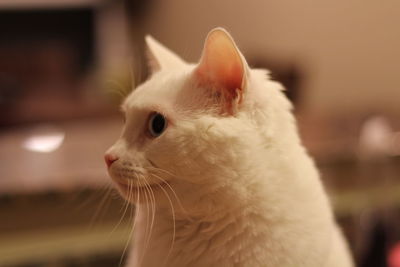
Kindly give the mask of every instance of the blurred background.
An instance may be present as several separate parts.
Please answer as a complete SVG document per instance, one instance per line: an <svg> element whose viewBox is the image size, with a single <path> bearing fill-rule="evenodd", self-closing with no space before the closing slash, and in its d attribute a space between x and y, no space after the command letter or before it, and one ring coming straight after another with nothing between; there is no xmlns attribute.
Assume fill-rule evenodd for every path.
<svg viewBox="0 0 400 267"><path fill-rule="evenodd" d="M293 101L303 140L320 169L339 221L349 241L358 266L400 266L400 74L400 2L396 0L280 1L255 0L251 1L114 0L0 0L0 266L119 266L129 236L131 213L110 186L103 160L103 153L119 135L122 122L117 106L132 84L137 85L147 77L143 38L144 34L151 34L186 60L194 62L199 58L204 39L209 30L217 26L225 27L230 31L251 66L271 69L273 77L287 87L287 95Z"/></svg>

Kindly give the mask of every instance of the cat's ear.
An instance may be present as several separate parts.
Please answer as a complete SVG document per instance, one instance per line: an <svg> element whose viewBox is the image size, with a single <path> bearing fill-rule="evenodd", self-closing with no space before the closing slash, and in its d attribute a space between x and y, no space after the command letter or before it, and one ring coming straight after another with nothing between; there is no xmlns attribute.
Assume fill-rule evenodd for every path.
<svg viewBox="0 0 400 267"><path fill-rule="evenodd" d="M216 96L222 108L222 112L230 114L234 114L237 108L242 101L246 89L248 66L244 58L237 47L232 38L227 31L221 28L216 28L209 33L206 39L204 47L200 61L195 70L195 76L201 86L211 90L213 90L212 95Z"/></svg>
<svg viewBox="0 0 400 267"><path fill-rule="evenodd" d="M181 58L160 43L151 36L147 35L145 39L147 47L147 54L148 62L151 73L154 73L163 69L168 69L177 68L186 64Z"/></svg>

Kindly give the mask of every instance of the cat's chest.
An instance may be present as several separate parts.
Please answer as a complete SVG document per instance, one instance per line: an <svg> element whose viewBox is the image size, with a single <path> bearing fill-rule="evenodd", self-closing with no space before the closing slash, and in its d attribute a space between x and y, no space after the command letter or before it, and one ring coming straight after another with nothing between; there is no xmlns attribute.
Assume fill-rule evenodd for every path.
<svg viewBox="0 0 400 267"><path fill-rule="evenodd" d="M255 228L254 224L250 224L248 219L244 218L236 218L231 214L219 215L217 220L206 222L195 222L175 221L175 226L173 221L161 217L154 225L150 241L147 241L149 230L148 225L144 216L139 220L135 232L132 257L136 263L128 266L130 267L143 266L159 266L167 259L167 266L244 266L245 261L248 264L250 260L257 257L257 251L261 251L265 243L267 232L261 225Z"/></svg>

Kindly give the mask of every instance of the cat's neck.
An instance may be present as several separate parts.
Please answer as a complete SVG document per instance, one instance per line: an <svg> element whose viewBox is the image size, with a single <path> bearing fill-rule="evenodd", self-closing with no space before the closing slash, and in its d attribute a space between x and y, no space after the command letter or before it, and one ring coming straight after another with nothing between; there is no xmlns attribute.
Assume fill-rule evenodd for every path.
<svg viewBox="0 0 400 267"><path fill-rule="evenodd" d="M158 266L159 260L154 265L150 263L156 258L166 258L173 241L173 249L169 257L171 261L170 266L207 266L209 262L214 264L220 260L220 266L249 261L248 257L260 257L276 261L277 266L287 261L287 267L293 259L286 259L286 253L281 253L290 250L296 245L299 258L308 257L309 253L317 255L324 255L330 243L332 224L331 216L326 199L316 177L296 177L295 172L292 177L281 178L270 172L269 177L260 178L248 177L248 180L262 181L264 182L251 184L248 188L233 187L211 191L204 190L204 201L213 199L213 202L200 208L189 209L186 203L182 203L184 209L179 208L177 203L173 202L174 213L169 205L158 207L155 215L152 232L152 237L147 248L143 248L152 219L149 215L150 204L139 205L138 224L135 233L135 241L137 248L135 255L145 254L146 266ZM220 259L218 254L227 247L227 255ZM310 258L315 267L315 262L322 260L322 258ZM303 240L304 247L298 247L299 239ZM200 204L203 199L197 195L196 199ZM207 259L200 258L206 251ZM312 244L314 252L307 251ZM318 175L315 173L307 173L311 176ZM151 255L143 250L152 251ZM196 188L197 193L203 188ZM272 244L280 244L279 248ZM289 178L292 184L287 184ZM315 236L315 229L319 230ZM154 255L155 251L161 255ZM173 262L179 258L180 262ZM281 171L279 175L286 174ZM258 176L262 172L256 172ZM288 171L287 175L293 172Z"/></svg>
<svg viewBox="0 0 400 267"><path fill-rule="evenodd" d="M144 248L146 237L146 229L151 220L148 216L147 209L150 208L146 205L139 205L138 223L135 235L134 253L133 258L140 259L140 255L144 255L142 264L145 266L160 266L160 259L168 258L168 262L167 266L206 266L212 264L212 266L231 266L232 262L240 263L246 261L247 251L254 251L258 247L260 250L262 246L257 240L266 240L269 234L272 240L272 234L267 230L268 221L266 217L259 213L254 211L249 208L221 209L207 216L197 216L188 217L178 213L173 216L170 211L162 210L155 215L152 237L148 247ZM218 254L228 248L231 254L220 259ZM173 248L169 256L168 253L173 243ZM139 262L136 262L134 266L139 266Z"/></svg>
<svg viewBox="0 0 400 267"><path fill-rule="evenodd" d="M181 217L173 218L165 213L158 213L155 218L151 238L147 247L142 244L146 244L146 229L152 219L147 217L147 206L141 206L139 217L142 217L135 231L134 254L131 256L137 260L143 258L139 255L144 255L142 265L137 264L131 266L160 266L161 259L168 259L168 266L231 266L235 263L239 266L246 266L254 260L253 266L259 266L259 262L268 259L270 266L279 266L283 263L290 267L293 262L301 260L305 262L305 266L323 266L314 263L322 261L329 249L332 229L332 225L325 222L314 223L310 222L302 222L294 217L289 216L294 210L287 210L287 214L277 213L273 214L273 210L258 210L254 207L238 210L222 210L207 218L189 219ZM287 252L296 247L298 255L291 255L298 258L287 258ZM324 255L321 257L311 258L315 255ZM314 234L318 228L318 237ZM299 240L304 245L299 247Z"/></svg>

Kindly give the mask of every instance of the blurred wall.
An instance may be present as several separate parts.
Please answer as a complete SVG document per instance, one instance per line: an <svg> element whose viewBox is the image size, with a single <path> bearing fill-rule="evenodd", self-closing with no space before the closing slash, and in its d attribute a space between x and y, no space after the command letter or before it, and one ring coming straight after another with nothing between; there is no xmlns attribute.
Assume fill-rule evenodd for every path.
<svg viewBox="0 0 400 267"><path fill-rule="evenodd" d="M396 0L377 1L373 0L354 0L320 1L309 0L297 1L271 1L261 0L243 1L221 0L217 1L209 0L196 1L178 0L154 0L154 5L147 22L148 30L153 35L188 60L193 61L199 57L203 41L208 31L215 26L225 26L233 35L246 57L254 58L259 55L263 57L286 62L293 62L301 67L306 75L303 94L303 107L305 111L325 115L361 114L385 111L400 114L400 77L399 73L400 55L400 1Z"/></svg>
<svg viewBox="0 0 400 267"><path fill-rule="evenodd" d="M98 65L101 74L108 73L114 74L126 68L129 68L130 58L130 53L127 47L128 41L127 35L128 33L125 17L125 12L123 3L118 1L111 4L105 5L105 7L98 9L96 15L96 22L97 26L96 31L97 41Z"/></svg>

